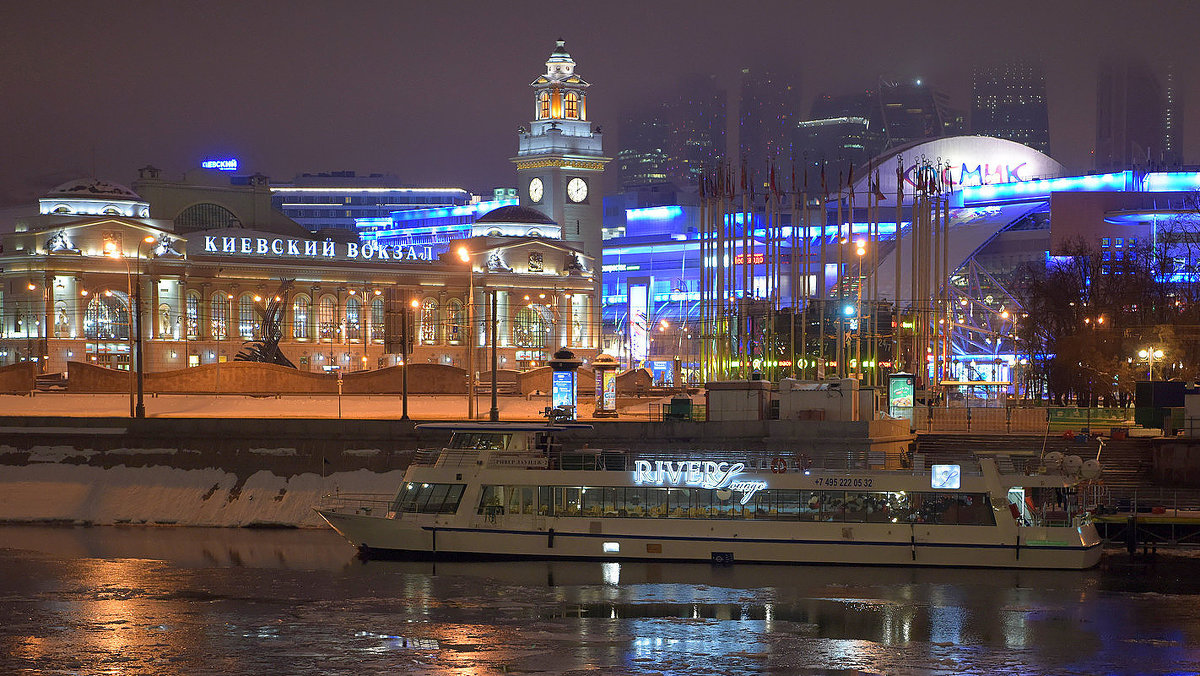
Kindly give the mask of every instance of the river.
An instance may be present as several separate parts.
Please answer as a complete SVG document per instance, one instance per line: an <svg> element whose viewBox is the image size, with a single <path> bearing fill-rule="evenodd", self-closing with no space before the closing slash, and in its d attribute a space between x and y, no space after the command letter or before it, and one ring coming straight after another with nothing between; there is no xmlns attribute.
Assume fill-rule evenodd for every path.
<svg viewBox="0 0 1200 676"><path fill-rule="evenodd" d="M359 560L350 546L330 531L123 527L0 526L0 673L99 674L699 674L1191 674L1200 671L1200 556L1160 555L1154 565L1132 565L1121 552L1110 555L1101 568L1084 572L968 570L845 567L571 562L432 563Z"/></svg>

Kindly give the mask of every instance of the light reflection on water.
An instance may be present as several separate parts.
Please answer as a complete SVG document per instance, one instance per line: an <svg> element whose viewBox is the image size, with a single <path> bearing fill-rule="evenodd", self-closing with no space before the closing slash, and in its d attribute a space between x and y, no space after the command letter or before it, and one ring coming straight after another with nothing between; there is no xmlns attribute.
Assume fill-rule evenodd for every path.
<svg viewBox="0 0 1200 676"><path fill-rule="evenodd" d="M1200 595L1182 585L1197 567L1178 559L1136 575L1099 570L1085 572L932 570L927 569L578 562L361 562L340 538L326 531L259 531L228 529L0 527L0 674L32 669L73 673L258 673L287 664L286 673L343 673L492 674L501 671L532 673L674 674L1029 673L1189 673L1200 660Z"/></svg>

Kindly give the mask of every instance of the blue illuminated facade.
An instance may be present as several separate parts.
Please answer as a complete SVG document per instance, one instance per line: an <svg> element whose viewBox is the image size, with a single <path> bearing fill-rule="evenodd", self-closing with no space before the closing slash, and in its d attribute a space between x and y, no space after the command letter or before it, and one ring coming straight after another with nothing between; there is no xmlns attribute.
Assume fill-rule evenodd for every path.
<svg viewBox="0 0 1200 676"><path fill-rule="evenodd" d="M295 177L291 183L271 184L272 206L313 232L331 228L339 228L354 231L358 220L388 218L392 212L443 206L457 206L469 204L473 196L463 188L427 188L403 185L396 176L381 174L360 175L352 171L336 171L327 173L303 174Z"/></svg>
<svg viewBox="0 0 1200 676"><path fill-rule="evenodd" d="M399 211L382 218L359 218L356 223L360 239L364 242L375 242L381 245L430 246L435 256L445 253L451 240L471 238L472 226L479 217L500 207L517 205L519 201L515 196L502 199L477 202L469 204Z"/></svg>
<svg viewBox="0 0 1200 676"><path fill-rule="evenodd" d="M1109 197L1126 206L1096 214L1089 227L1096 250L1109 252L1118 238L1100 236L1105 226L1125 226L1125 241L1131 244L1152 234L1155 221L1179 216L1184 196L1200 188L1200 172L1144 172L1125 171L1106 174L1056 177L957 189L951 196L952 213L951 238L958 246L952 245L952 267L963 277L970 266L1000 280L1024 263L1046 264L1059 254L1051 238L1052 195L1129 195L1125 198ZM642 310L631 311L631 297L645 298L644 321L652 337L647 364L657 375L669 374L674 357L681 357L686 372L689 358L694 362L697 348L688 346L692 324L698 320L700 297L700 207L680 204L662 204L621 210L606 207L602 292L605 350L616 355L626 354L631 314L641 316ZM1012 346L1003 340L958 345L954 359L961 377L1005 380L1016 362ZM880 223L881 261L892 252L896 223ZM1013 301L1001 287L980 291L981 299L1001 307ZM1167 280L1191 279L1200 261L1182 261L1181 268L1165 274ZM836 202L830 202L825 225L826 246L832 245L836 230ZM866 214L846 212L846 219L855 218L851 228L856 236L867 232ZM821 227L809 228L810 252L820 249ZM782 236L791 240L791 214L783 213ZM954 237L955 225L970 226L973 234ZM905 206L901 228L907 233L909 212ZM793 253L784 245L779 254L787 259ZM886 217L896 214L893 206L882 211ZM755 238L765 238L765 231L756 227ZM830 279L836 279L836 264L831 264ZM1116 275L1120 269L1114 266L1103 270ZM752 216L761 225L761 209ZM748 292L740 287L734 291L739 297ZM789 294L786 289L781 293L785 305Z"/></svg>

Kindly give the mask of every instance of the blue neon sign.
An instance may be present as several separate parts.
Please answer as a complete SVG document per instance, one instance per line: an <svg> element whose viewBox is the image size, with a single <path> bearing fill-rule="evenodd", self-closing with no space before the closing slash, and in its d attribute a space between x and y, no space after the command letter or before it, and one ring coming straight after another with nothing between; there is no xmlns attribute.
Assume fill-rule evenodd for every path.
<svg viewBox="0 0 1200 676"><path fill-rule="evenodd" d="M964 203L978 203L1027 200L1047 197L1053 192L1129 191L1133 189L1132 171L1095 175L1065 177L970 187L962 188Z"/></svg>
<svg viewBox="0 0 1200 676"><path fill-rule="evenodd" d="M236 171L238 168L238 160L234 158L228 159L214 159L206 160L201 162L201 168L214 169L222 171Z"/></svg>

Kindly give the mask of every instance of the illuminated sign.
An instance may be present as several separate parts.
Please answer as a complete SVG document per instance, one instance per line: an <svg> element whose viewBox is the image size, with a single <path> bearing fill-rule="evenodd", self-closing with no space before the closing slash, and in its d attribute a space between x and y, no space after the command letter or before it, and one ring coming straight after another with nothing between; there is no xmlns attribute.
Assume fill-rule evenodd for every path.
<svg viewBox="0 0 1200 676"><path fill-rule="evenodd" d="M649 331L648 320L649 290L645 284L639 285L629 285L628 290L630 349L631 366L636 362L644 361L648 357L649 347Z"/></svg>
<svg viewBox="0 0 1200 676"><path fill-rule="evenodd" d="M756 492L766 489L767 483L762 480L737 480L736 478L745 468L745 464L738 462L734 463L707 461L659 461L635 460L634 483L640 485L644 484L688 486L719 490L724 489L742 494L740 504L746 505Z"/></svg>
<svg viewBox="0 0 1200 676"><path fill-rule="evenodd" d="M626 220L669 220L682 216L684 212L682 206L660 206L656 207L651 207L630 209L626 209Z"/></svg>
<svg viewBox="0 0 1200 676"><path fill-rule="evenodd" d="M574 371L555 371L552 375L552 406L556 407L567 406L574 408L576 404L576 382L575 384L576 374Z"/></svg>
<svg viewBox="0 0 1200 676"><path fill-rule="evenodd" d="M751 265L752 264L762 264L766 262L765 254L761 253L755 253L747 257L745 254L737 254L735 257L735 265L741 265L745 264L748 257Z"/></svg>
<svg viewBox="0 0 1200 676"><path fill-rule="evenodd" d="M1041 180L1031 180L991 185L981 185L963 187L964 203L1019 201L1046 197L1055 192L1126 191L1132 183L1132 171L1083 176L1072 176Z"/></svg>
<svg viewBox="0 0 1200 676"><path fill-rule="evenodd" d="M236 171L238 168L238 159L214 159L201 162L201 168L214 169L222 171Z"/></svg>
<svg viewBox="0 0 1200 676"><path fill-rule="evenodd" d="M604 402L604 407L612 411L616 411L617 407L617 371L613 369L605 369L601 374L600 379L602 387L604 387L604 397L600 400Z"/></svg>
<svg viewBox="0 0 1200 676"><path fill-rule="evenodd" d="M938 465L936 464L931 466L931 487L935 489L959 489L961 482L961 470L959 465Z"/></svg>
<svg viewBox="0 0 1200 676"><path fill-rule="evenodd" d="M330 241L319 241L284 238L204 236L203 253L280 258L295 258L409 262L416 261L431 262L433 258L432 246L381 245L371 241L361 244L354 242L340 244Z"/></svg>

